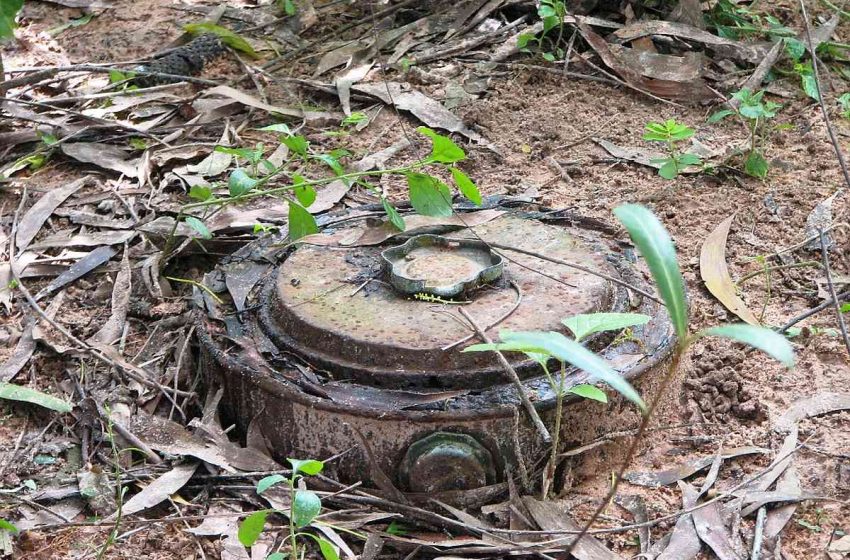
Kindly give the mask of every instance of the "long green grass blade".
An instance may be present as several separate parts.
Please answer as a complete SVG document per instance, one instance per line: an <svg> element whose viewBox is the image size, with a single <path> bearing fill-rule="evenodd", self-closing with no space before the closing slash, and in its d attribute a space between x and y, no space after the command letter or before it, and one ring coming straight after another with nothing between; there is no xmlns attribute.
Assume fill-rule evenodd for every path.
<svg viewBox="0 0 850 560"><path fill-rule="evenodd" d="M735 323L713 327L700 332L698 336L716 336L726 338L749 345L764 352L789 368L793 368L795 364L795 356L792 346L785 337L767 328L741 323Z"/></svg>

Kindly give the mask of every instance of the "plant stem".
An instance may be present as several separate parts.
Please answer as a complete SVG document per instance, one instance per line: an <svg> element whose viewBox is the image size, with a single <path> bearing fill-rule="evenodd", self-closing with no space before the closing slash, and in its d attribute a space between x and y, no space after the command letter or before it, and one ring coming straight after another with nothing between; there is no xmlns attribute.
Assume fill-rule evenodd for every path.
<svg viewBox="0 0 850 560"><path fill-rule="evenodd" d="M297 560L297 542L296 544L297 536L294 521L295 488L295 484L296 476L294 472L289 481L290 490L289 523L291 547L291 552L290 556L291 560Z"/></svg>

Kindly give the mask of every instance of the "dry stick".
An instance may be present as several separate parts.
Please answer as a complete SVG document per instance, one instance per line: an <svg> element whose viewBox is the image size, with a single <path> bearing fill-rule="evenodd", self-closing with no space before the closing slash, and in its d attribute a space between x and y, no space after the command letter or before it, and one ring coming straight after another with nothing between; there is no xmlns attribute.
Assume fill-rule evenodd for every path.
<svg viewBox="0 0 850 560"><path fill-rule="evenodd" d="M686 340L679 340L672 356L668 370L663 379L660 387L646 412L642 418L637 433L630 444L622 464L615 475L613 483L604 500L599 504L589 520L582 528L577 537L568 544L565 555L569 557L575 547L590 529L615 496L626 470L637 453L638 445L646 431L656 409L664 396L671 381L678 371L680 362L686 348Z"/></svg>
<svg viewBox="0 0 850 560"><path fill-rule="evenodd" d="M516 311L521 303L523 298L522 292L519 286L512 279L510 282L511 287L516 291L517 297L513 306L508 311L491 323L483 328L485 332L493 328L501 323ZM471 334L448 345L441 348L441 351L447 351L468 341L475 337L475 334Z"/></svg>
<svg viewBox="0 0 850 560"><path fill-rule="evenodd" d="M518 391L523 404L526 410L540 435L545 443L550 443L552 438L548 430L538 414L534 406L531 402L515 370L510 364L499 350L494 350L501 364L511 379ZM492 341L463 307L459 307L458 310L463 317L467 320L480 338L487 344L492 344Z"/></svg>
<svg viewBox="0 0 850 560"><path fill-rule="evenodd" d="M829 299L816 307L811 309L792 319L784 325L775 330L780 334L785 332L794 325L820 312L836 303L845 300L850 300L850 291L845 291L833 298Z"/></svg>
<svg viewBox="0 0 850 560"><path fill-rule="evenodd" d="M811 28L804 2L804 0L799 0L806 33L807 44L812 60L813 77L818 95L819 102L823 116L825 125L837 156L847 186L850 187L850 176L844 156L837 139L830 120L823 92L820 83L816 50L814 46L811 34Z"/></svg>
<svg viewBox="0 0 850 560"><path fill-rule="evenodd" d="M544 260L579 270L586 273L596 276L633 291L661 305L664 303L655 296L620 279L613 277L578 264L547 256L538 252L526 250L518 247L490 242L488 240L487 244L492 248L512 251L531 256ZM513 260L507 257L509 260Z"/></svg>
<svg viewBox="0 0 850 560"><path fill-rule="evenodd" d="M820 242L823 264L827 281L829 292L832 299L835 312L837 317L838 325L849 355L850 353L850 338L848 334L841 307L838 301L829 263L828 251L823 230L820 230Z"/></svg>
<svg viewBox="0 0 850 560"><path fill-rule="evenodd" d="M764 533L764 528L766 520L766 507L764 505L758 509L751 556L751 560L759 560L761 555L761 551Z"/></svg>

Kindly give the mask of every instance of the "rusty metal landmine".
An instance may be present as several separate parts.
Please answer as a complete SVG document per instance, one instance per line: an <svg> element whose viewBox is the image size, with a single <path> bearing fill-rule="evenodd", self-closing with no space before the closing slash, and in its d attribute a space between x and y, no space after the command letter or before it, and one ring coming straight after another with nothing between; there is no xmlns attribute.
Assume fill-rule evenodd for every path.
<svg viewBox="0 0 850 560"><path fill-rule="evenodd" d="M463 224L475 223L473 237L463 227L412 229L388 238L388 225L357 214L326 219L323 233L289 248L282 237L266 237L241 249L208 274L204 284L225 303L219 304L207 292L196 291L202 366L211 389L222 388L221 413L242 432L259 429L276 459L342 457L328 464L325 470L343 482L381 482L379 470L413 501L424 504L435 498L455 505L471 507L496 500L507 488L506 475L538 471L548 451L522 408L517 391L491 353L463 353L461 348L480 341L475 337L457 345L471 334L451 305L412 298L391 282L384 252L422 233L437 233L452 246L481 239L579 263L649 291L646 272L629 249L620 248L607 225L563 211L552 211L528 204L463 213ZM486 326L507 315L489 334L496 339L499 329L567 331L559 321L571 315L598 311L641 312L653 317L646 325L633 328L630 338L601 333L587 343L643 392L652 389L660 375L645 375L668 356L675 338L664 307L599 277L523 254L500 250L505 259L502 275L489 283L475 283L457 298L478 324ZM632 405L613 395L607 406L566 395L561 444L580 445L609 432L634 427L639 418ZM538 365L518 354L507 354L536 407L551 430L556 396ZM568 370L567 386L586 381L584 372Z"/></svg>

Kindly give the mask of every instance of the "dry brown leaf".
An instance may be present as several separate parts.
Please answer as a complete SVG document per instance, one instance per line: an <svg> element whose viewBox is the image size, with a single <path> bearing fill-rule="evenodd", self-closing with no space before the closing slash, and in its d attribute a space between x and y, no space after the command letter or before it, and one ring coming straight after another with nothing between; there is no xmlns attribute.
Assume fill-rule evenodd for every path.
<svg viewBox="0 0 850 560"><path fill-rule="evenodd" d="M214 87L204 92L204 96L218 95L226 97L241 104L269 112L269 113L301 118L308 122L325 121L330 120L337 123L344 117L335 113L323 112L303 111L300 109L295 109L268 104L248 94L231 87L222 85Z"/></svg>
<svg viewBox="0 0 850 560"><path fill-rule="evenodd" d="M541 529L553 531L561 530L572 531L577 531L582 528L570 519L564 506L559 507L557 502L550 501L542 502L530 496L523 496L522 502ZM622 560L621 556L608 549L598 540L587 534L573 547L572 555L579 560Z"/></svg>
<svg viewBox="0 0 850 560"><path fill-rule="evenodd" d="M130 418L129 429L152 449L177 456L190 456L219 467L229 472L235 472L218 447L189 432L185 427L175 422L139 410L136 414Z"/></svg>
<svg viewBox="0 0 850 560"><path fill-rule="evenodd" d="M700 273L708 291L730 311L747 323L753 325L760 325L759 321L737 294L736 287L729 273L726 261L726 246L728 234L736 214L733 214L717 226L707 237L701 248L700 259Z"/></svg>
<svg viewBox="0 0 850 560"><path fill-rule="evenodd" d="M113 286L111 302L111 315L105 324L92 336L86 341L90 344L97 345L110 345L120 339L126 320L130 301L131 287L131 270L128 253L129 249L125 248L120 269L117 275Z"/></svg>
<svg viewBox="0 0 850 560"><path fill-rule="evenodd" d="M122 516L128 516L152 508L166 500L173 494L180 490L191 478L198 467L198 463L177 465L171 470L165 473L148 485L122 505ZM112 514L104 521L114 521L117 514Z"/></svg>
<svg viewBox="0 0 850 560"><path fill-rule="evenodd" d="M775 422L776 429L787 431L793 429L795 425L801 420L807 418L822 415L834 411L850 409L850 393L844 393L822 392L800 400L794 403L791 408L781 415Z"/></svg>
<svg viewBox="0 0 850 560"><path fill-rule="evenodd" d="M633 484L650 487L658 487L665 486L689 477L712 464L716 456L712 455L688 461L678 467L656 472L632 472L624 474L624 478ZM722 457L726 459L751 454L766 453L764 448L749 446L727 449L722 452Z"/></svg>
<svg viewBox="0 0 850 560"><path fill-rule="evenodd" d="M109 144L88 142L61 143L61 150L66 155L81 162L93 164L101 168L115 171L129 178L138 178L140 158L129 159L129 154L120 148Z"/></svg>
<svg viewBox="0 0 850 560"><path fill-rule="evenodd" d="M24 251L35 237L44 223L58 206L83 186L91 185L93 181L91 177L84 177L61 187L50 190L45 194L30 208L24 214L20 220L15 238L16 246L19 255Z"/></svg>
<svg viewBox="0 0 850 560"><path fill-rule="evenodd" d="M36 301L64 287L90 272L101 265L109 261L118 251L110 246L104 246L95 249L79 259L70 266L52 281L34 296Z"/></svg>
<svg viewBox="0 0 850 560"><path fill-rule="evenodd" d="M50 248L67 247L84 247L121 244L126 242L136 235L136 231L125 231L116 230L112 231L105 231L89 234L85 234L69 235L69 231L62 231L47 237L40 241L31 245L30 249L34 251Z"/></svg>
<svg viewBox="0 0 850 560"><path fill-rule="evenodd" d="M692 514L695 528L701 540L711 548L720 560L743 560L736 550L729 529L724 523L718 501L695 510Z"/></svg>
<svg viewBox="0 0 850 560"><path fill-rule="evenodd" d="M655 560L691 560L697 556L701 549L701 543L694 524L692 514L685 514L678 519L671 534L668 545ZM698 491L687 483L680 481L679 485L683 496L683 507L688 508L694 505L698 497Z"/></svg>

